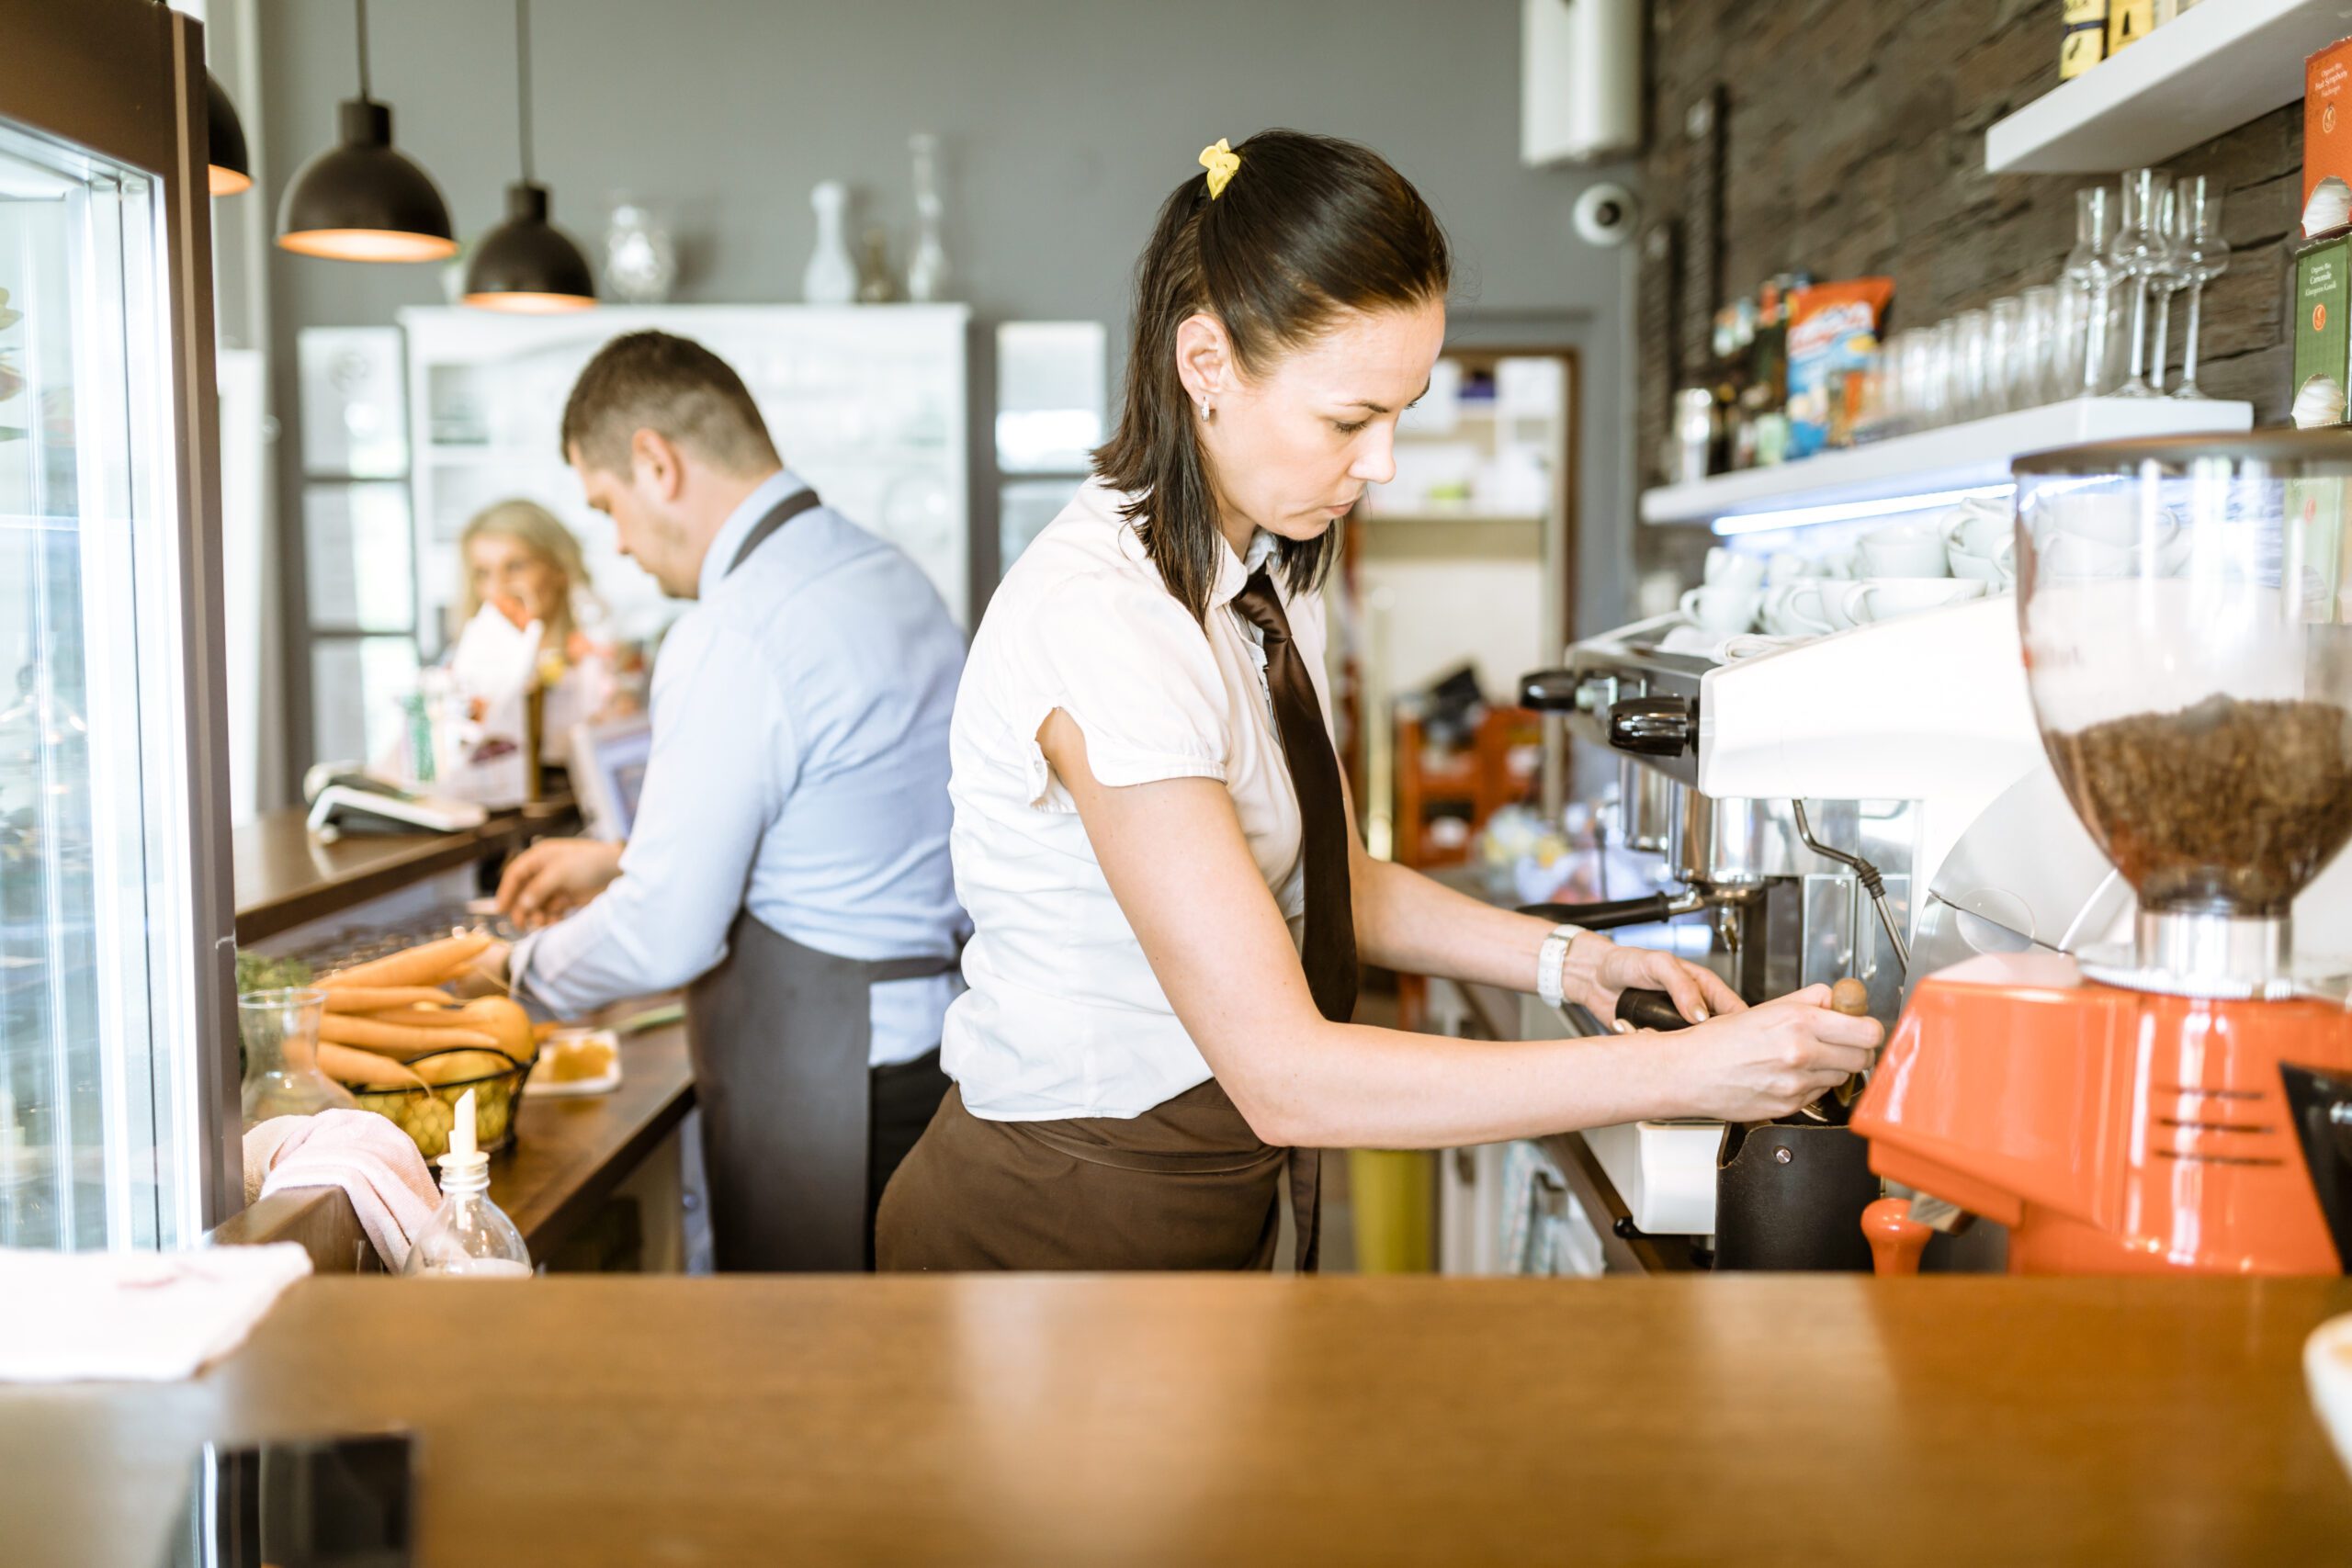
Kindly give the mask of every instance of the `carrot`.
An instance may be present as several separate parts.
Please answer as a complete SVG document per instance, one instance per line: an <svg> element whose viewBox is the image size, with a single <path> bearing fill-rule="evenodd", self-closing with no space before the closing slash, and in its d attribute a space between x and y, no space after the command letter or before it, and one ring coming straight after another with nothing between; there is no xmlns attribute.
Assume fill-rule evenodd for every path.
<svg viewBox="0 0 2352 1568"><path fill-rule="evenodd" d="M316 983L330 991L349 987L375 987L428 986L449 977L490 948L492 939L485 933L471 933L434 941L332 974Z"/></svg>
<svg viewBox="0 0 2352 1568"><path fill-rule="evenodd" d="M433 1050L460 1046L496 1048L496 1037L478 1030L444 1028L387 1022L357 1015L331 1013L321 1018L321 1039L337 1044L402 1056Z"/></svg>
<svg viewBox="0 0 2352 1568"><path fill-rule="evenodd" d="M422 1006L454 1007L455 1001L447 992L429 987L382 987L340 986L326 991L325 1011L334 1012L374 1012L387 1010Z"/></svg>
<svg viewBox="0 0 2352 1568"><path fill-rule="evenodd" d="M424 1079L405 1065L383 1055L322 1042L317 1047L318 1066L334 1079L377 1088L425 1088Z"/></svg>
<svg viewBox="0 0 2352 1568"><path fill-rule="evenodd" d="M362 1010L346 1015L395 1025L427 1028L471 1028L479 1030L482 1026L470 1021L464 1010L454 1005L394 1007L378 1010Z"/></svg>

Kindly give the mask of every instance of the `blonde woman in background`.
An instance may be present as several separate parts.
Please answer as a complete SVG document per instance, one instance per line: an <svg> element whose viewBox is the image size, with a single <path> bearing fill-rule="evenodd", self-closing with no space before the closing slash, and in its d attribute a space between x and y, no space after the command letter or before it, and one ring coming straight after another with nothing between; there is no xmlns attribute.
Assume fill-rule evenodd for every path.
<svg viewBox="0 0 2352 1568"><path fill-rule="evenodd" d="M513 499L495 503L473 516L461 535L460 630L487 604L494 604L519 626L537 620L544 629L540 669L548 687L544 720L549 760L565 760L573 725L608 716L616 707L613 647L582 630L581 613L600 606L577 539L552 513L529 500Z"/></svg>

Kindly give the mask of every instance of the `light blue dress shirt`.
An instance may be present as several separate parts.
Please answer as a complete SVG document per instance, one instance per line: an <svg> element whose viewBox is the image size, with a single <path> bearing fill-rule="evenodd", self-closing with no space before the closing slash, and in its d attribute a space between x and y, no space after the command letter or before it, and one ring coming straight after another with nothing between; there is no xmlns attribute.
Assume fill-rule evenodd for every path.
<svg viewBox="0 0 2352 1568"><path fill-rule="evenodd" d="M797 943L854 959L952 954L969 927L955 895L949 857L948 733L965 649L961 634L926 577L903 553L823 505L791 518L730 573L728 569L756 522L805 485L786 469L762 483L720 528L702 566L698 602L675 623L661 647L651 685L651 750L619 877L582 911L516 943L510 965L516 985L561 1016L688 983L725 957L729 928L741 908ZM943 1015L962 984L950 975L877 985L872 992L873 1065L910 1062L939 1044Z"/></svg>

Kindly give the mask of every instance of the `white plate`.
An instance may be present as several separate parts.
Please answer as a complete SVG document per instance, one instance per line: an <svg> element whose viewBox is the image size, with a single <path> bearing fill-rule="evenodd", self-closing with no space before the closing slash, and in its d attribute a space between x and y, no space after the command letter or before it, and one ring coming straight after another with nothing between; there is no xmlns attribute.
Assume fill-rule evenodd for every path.
<svg viewBox="0 0 2352 1568"><path fill-rule="evenodd" d="M558 1081L535 1070L525 1085L525 1097L575 1097L606 1093L618 1087L623 1078L616 1032L609 1029L570 1028L558 1030L541 1048L543 1060L551 1045L562 1039L599 1039L615 1048L613 1066L608 1072L594 1077Z"/></svg>

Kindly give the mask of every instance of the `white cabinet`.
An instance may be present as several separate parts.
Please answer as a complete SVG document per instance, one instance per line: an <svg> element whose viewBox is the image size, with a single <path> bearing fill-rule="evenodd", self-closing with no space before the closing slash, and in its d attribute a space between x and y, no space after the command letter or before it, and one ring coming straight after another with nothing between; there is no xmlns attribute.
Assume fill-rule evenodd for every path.
<svg viewBox="0 0 2352 1568"><path fill-rule="evenodd" d="M607 307L575 315L531 318L439 307L401 312L407 341L420 634L428 658L442 646L459 584L457 542L469 518L491 502L519 496L543 503L579 536L599 595L625 637L654 631L678 612L648 576L617 554L609 520L587 508L558 446L561 413L576 376L602 344L624 333L654 328L695 339L728 361L744 379L786 463L851 519L904 549L928 575L960 624L968 624L971 547L967 445L967 308L947 304L856 307L755 306Z"/></svg>

